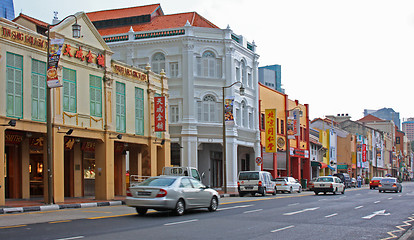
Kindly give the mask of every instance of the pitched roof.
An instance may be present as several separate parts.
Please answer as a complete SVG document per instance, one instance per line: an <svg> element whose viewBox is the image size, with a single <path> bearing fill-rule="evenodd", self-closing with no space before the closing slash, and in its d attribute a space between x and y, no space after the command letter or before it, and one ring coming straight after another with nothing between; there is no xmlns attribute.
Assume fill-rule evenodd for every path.
<svg viewBox="0 0 414 240"><path fill-rule="evenodd" d="M380 121L384 121L384 120L373 115L369 114L368 115L356 121L361 122L367 122Z"/></svg>
<svg viewBox="0 0 414 240"><path fill-rule="evenodd" d="M26 19L27 20L33 23L38 26L40 26L46 28L47 28L48 24L48 23L42 21L31 17L21 13L20 12L19 16L14 19L13 18L13 22L15 22L20 18Z"/></svg>
<svg viewBox="0 0 414 240"><path fill-rule="evenodd" d="M95 12L91 12L87 13L88 16L92 22L97 21L112 19L124 18L129 17L146 15L150 15L157 11L157 10L161 8L159 4L154 4L152 5L140 6L128 8L105 10Z"/></svg>
<svg viewBox="0 0 414 240"><path fill-rule="evenodd" d="M107 10L103 11L87 13L92 22L98 21L115 19L152 14L154 15L150 22L139 23L128 25L104 28L97 29L102 36L105 36L126 33L130 31L131 26L135 32L140 32L176 28L184 27L188 21L191 25L196 27L219 28L196 12L192 12L164 15L161 11L161 14L153 14L160 8L159 4L144 6L122 9Z"/></svg>

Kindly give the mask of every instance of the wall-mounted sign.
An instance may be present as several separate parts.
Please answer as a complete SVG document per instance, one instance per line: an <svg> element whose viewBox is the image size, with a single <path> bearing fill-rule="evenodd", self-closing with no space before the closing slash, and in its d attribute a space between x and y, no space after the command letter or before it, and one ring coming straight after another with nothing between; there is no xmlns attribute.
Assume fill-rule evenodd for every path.
<svg viewBox="0 0 414 240"><path fill-rule="evenodd" d="M276 109L266 109L265 112L265 148L266 152L276 152L277 148L276 147L276 135L277 131L275 121L276 123Z"/></svg>
<svg viewBox="0 0 414 240"><path fill-rule="evenodd" d="M31 35L12 29L4 27L2 27L1 30L0 37L6 39L26 45L32 47L46 51L47 49L47 40Z"/></svg>
<svg viewBox="0 0 414 240"><path fill-rule="evenodd" d="M367 160L367 153L366 144L362 144L362 162L366 162Z"/></svg>
<svg viewBox="0 0 414 240"><path fill-rule="evenodd" d="M7 131L5 135L5 143L8 144L18 144L22 142L23 140L23 133L19 132L17 132Z"/></svg>
<svg viewBox="0 0 414 240"><path fill-rule="evenodd" d="M63 55L69 57L73 57L78 59L81 61L85 61L88 63L94 63L98 66L103 67L105 67L105 56L102 54L95 54L90 51L85 50L84 51L80 45L78 48L76 48L68 44L65 44L63 48Z"/></svg>
<svg viewBox="0 0 414 240"><path fill-rule="evenodd" d="M112 66L113 71L118 74L121 75L134 79L141 81L146 81L147 79L147 74L144 73L131 68L126 67L116 64L113 63Z"/></svg>
<svg viewBox="0 0 414 240"><path fill-rule="evenodd" d="M165 97L154 97L155 106L154 110L155 112L154 117L155 115L155 132L161 132L166 131L166 125L165 127L166 119L165 101Z"/></svg>

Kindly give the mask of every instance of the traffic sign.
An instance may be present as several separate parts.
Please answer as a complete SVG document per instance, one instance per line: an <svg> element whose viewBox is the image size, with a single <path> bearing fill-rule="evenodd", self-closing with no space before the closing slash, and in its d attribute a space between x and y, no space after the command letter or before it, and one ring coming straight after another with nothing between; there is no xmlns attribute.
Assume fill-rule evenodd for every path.
<svg viewBox="0 0 414 240"><path fill-rule="evenodd" d="M263 159L261 157L257 157L255 161L256 161L256 163L260 165L261 164L263 163Z"/></svg>

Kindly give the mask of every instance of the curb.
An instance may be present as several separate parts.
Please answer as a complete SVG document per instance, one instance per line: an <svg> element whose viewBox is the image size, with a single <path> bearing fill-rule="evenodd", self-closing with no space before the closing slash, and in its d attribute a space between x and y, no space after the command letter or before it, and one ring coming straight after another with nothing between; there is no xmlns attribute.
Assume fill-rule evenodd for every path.
<svg viewBox="0 0 414 240"><path fill-rule="evenodd" d="M414 237L414 227L413 227L409 229L398 239L401 240L406 240L413 239Z"/></svg>
<svg viewBox="0 0 414 240"><path fill-rule="evenodd" d="M4 208L0 208L0 214L16 213L20 213L38 211L48 211L64 209L82 208L99 207L108 206L125 205L125 201L109 201L105 202L95 202L87 203L65 204L58 204L39 206L22 207Z"/></svg>

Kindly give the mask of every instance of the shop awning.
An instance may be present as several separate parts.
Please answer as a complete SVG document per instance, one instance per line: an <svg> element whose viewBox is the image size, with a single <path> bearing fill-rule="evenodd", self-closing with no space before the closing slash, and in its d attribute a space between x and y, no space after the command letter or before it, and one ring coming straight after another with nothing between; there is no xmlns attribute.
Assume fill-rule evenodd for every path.
<svg viewBox="0 0 414 240"><path fill-rule="evenodd" d="M323 163L319 163L321 164L320 168L322 169L328 167L328 164L321 162Z"/></svg>
<svg viewBox="0 0 414 240"><path fill-rule="evenodd" d="M314 167L318 167L322 164L320 162L316 161L311 161L311 166Z"/></svg>
<svg viewBox="0 0 414 240"><path fill-rule="evenodd" d="M348 169L348 165L344 164L338 164L337 167L337 169L341 169L346 170Z"/></svg>

